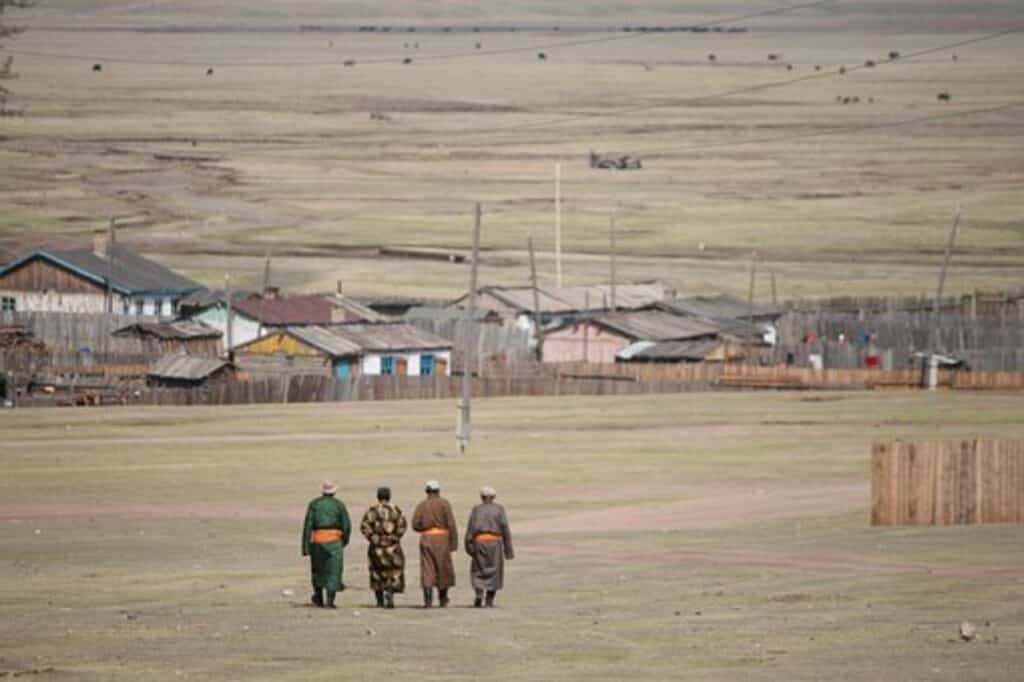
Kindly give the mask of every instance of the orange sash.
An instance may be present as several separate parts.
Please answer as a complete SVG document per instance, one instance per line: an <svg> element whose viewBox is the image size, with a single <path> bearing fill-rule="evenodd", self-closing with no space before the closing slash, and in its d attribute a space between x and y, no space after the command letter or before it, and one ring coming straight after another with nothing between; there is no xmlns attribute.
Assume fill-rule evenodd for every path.
<svg viewBox="0 0 1024 682"><path fill-rule="evenodd" d="M503 536L495 534L486 532L482 532L477 534L472 539L476 542L492 542L503 541Z"/></svg>
<svg viewBox="0 0 1024 682"><path fill-rule="evenodd" d="M327 543L341 540L343 536L342 531L338 529L320 529L316 530L313 530L310 537L310 541L313 543Z"/></svg>
<svg viewBox="0 0 1024 682"><path fill-rule="evenodd" d="M422 535L448 535L450 531L446 530L448 529L435 527L422 531Z"/></svg>

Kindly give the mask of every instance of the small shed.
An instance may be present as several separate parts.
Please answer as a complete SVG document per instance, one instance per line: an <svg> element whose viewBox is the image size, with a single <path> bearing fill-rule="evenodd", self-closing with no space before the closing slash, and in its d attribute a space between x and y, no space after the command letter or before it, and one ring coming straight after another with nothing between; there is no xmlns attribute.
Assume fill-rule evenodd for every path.
<svg viewBox="0 0 1024 682"><path fill-rule="evenodd" d="M217 381L225 381L234 376L234 365L220 358L205 356L190 355L186 353L177 352L165 355L148 368L146 377L147 385L170 388L192 388L205 385Z"/></svg>
<svg viewBox="0 0 1024 682"><path fill-rule="evenodd" d="M274 331L236 347L235 360L243 370L256 374L273 374L288 373L321 374L342 377L350 376L349 368L357 363L362 350L359 345L332 332L329 328L320 326L296 326Z"/></svg>
<svg viewBox="0 0 1024 682"><path fill-rule="evenodd" d="M222 332L203 323L189 320L179 320L171 322L138 322L118 329L113 332L114 337L137 339L144 352L161 353L165 354L180 351L193 355L220 356L223 351L221 342Z"/></svg>

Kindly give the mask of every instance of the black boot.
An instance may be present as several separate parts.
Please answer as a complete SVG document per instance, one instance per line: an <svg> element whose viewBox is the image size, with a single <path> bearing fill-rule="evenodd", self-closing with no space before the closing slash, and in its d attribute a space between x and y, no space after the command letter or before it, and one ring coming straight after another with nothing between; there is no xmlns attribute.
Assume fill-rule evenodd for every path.
<svg viewBox="0 0 1024 682"><path fill-rule="evenodd" d="M448 606L449 602L448 593L448 589L439 589L439 605L443 608Z"/></svg>
<svg viewBox="0 0 1024 682"><path fill-rule="evenodd" d="M336 609L335 602L336 592L328 590L327 593L327 597L325 607L331 609Z"/></svg>
<svg viewBox="0 0 1024 682"><path fill-rule="evenodd" d="M486 599L485 604L487 608L494 608L494 602L496 594L496 591L486 591Z"/></svg>
<svg viewBox="0 0 1024 682"><path fill-rule="evenodd" d="M395 608L393 593L390 591L385 591L384 594L385 608L391 609Z"/></svg>
<svg viewBox="0 0 1024 682"><path fill-rule="evenodd" d="M311 602L314 606L319 607L323 607L324 605L322 590L318 589L314 589L313 593L311 597Z"/></svg>
<svg viewBox="0 0 1024 682"><path fill-rule="evenodd" d="M385 598L383 590L375 590L376 606L379 608L383 608L385 605Z"/></svg>
<svg viewBox="0 0 1024 682"><path fill-rule="evenodd" d="M473 604L474 608L481 608L483 604L483 590L475 590L475 598Z"/></svg>
<svg viewBox="0 0 1024 682"><path fill-rule="evenodd" d="M431 608L433 599L433 588L425 587L423 589L424 604L424 608Z"/></svg>

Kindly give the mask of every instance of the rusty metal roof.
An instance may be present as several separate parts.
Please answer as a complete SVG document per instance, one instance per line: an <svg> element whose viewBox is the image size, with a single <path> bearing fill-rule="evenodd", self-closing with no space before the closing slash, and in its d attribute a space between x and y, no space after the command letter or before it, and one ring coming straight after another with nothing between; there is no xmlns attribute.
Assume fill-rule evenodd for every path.
<svg viewBox="0 0 1024 682"><path fill-rule="evenodd" d="M161 339L176 340L211 338L218 338L222 337L222 332L203 323L189 320L178 320L178 321L154 323L144 322L134 323L115 330L113 334L119 336L125 336L135 332L141 335L150 335Z"/></svg>
<svg viewBox="0 0 1024 682"><path fill-rule="evenodd" d="M147 376L156 378L200 381L209 377L226 367L230 366L228 362L220 358L191 355L180 353L171 353L160 357L147 371Z"/></svg>
<svg viewBox="0 0 1024 682"><path fill-rule="evenodd" d="M255 295L247 299L233 302L235 310L266 325L283 326L289 325L328 324L332 323L335 306L327 297L320 295L300 295L281 297L264 297Z"/></svg>
<svg viewBox="0 0 1024 682"><path fill-rule="evenodd" d="M750 302L727 294L720 294L711 296L699 296L687 298L678 298L665 301L665 306L687 314L708 319L749 319L751 312ZM778 306L763 304L753 304L753 318L776 318L782 315L782 309Z"/></svg>

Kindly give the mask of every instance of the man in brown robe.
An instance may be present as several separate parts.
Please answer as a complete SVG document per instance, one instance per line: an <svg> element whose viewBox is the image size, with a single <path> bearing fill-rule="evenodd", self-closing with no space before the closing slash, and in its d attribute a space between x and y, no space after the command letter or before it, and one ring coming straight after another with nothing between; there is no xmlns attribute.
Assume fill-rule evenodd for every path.
<svg viewBox="0 0 1024 682"><path fill-rule="evenodd" d="M503 588L504 559L512 560L514 556L509 525L505 509L500 505L495 503L496 491L491 486L486 486L481 489L481 503L473 508L467 526L465 538L465 548L471 559L471 582L475 592L474 607L479 608L484 605L489 608L493 607L496 592Z"/></svg>
<svg viewBox="0 0 1024 682"><path fill-rule="evenodd" d="M367 510L361 522L361 531L368 542L369 576L371 588L375 594L377 606L383 608L394 608L393 594L404 592L404 570L405 560L400 540L407 530L407 522L400 508L391 502L391 489L385 485L377 489L377 504Z"/></svg>
<svg viewBox="0 0 1024 682"><path fill-rule="evenodd" d="M426 483L426 498L416 507L412 521L413 529L420 534L420 569L425 609L432 606L434 588L438 588L439 604L442 608L449 604L448 589L455 585L455 575L451 555L458 548L456 522L449 502L440 496L440 483L432 480Z"/></svg>

